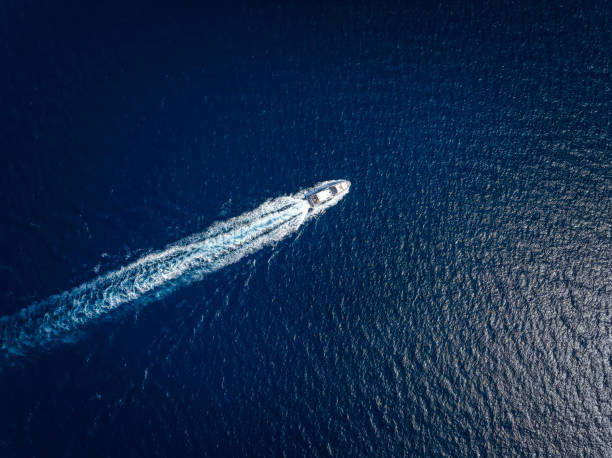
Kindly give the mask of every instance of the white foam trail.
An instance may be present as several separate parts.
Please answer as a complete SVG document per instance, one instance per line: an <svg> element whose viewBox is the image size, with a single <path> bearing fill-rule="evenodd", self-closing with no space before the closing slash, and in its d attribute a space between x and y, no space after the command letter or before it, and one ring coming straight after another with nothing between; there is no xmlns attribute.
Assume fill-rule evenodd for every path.
<svg viewBox="0 0 612 458"><path fill-rule="evenodd" d="M226 221L215 224L205 232L194 235L169 246L164 250L150 254L126 266L97 278L73 289L26 308L14 315L0 319L0 347L5 354L24 354L33 349L50 346L57 342L74 340L76 335L83 327L125 304L134 303L141 305L151 300L165 296L178 288L201 278L206 274L222 268L265 246L281 240L298 229L309 216L309 204L298 195L281 197L266 202L254 210Z"/></svg>

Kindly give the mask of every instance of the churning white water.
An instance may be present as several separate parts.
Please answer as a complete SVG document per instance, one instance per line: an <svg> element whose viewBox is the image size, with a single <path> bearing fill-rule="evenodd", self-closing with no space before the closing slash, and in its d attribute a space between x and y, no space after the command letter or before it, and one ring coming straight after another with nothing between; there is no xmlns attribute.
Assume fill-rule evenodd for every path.
<svg viewBox="0 0 612 458"><path fill-rule="evenodd" d="M166 249L147 255L128 265L101 276L72 289L25 308L16 314L0 319L0 346L5 354L23 354L33 349L52 345L57 342L74 340L79 331L91 322L128 303L140 306L166 295L180 287L201 279L205 274L213 272L238 261L242 258L295 232L305 221L337 203L343 195L313 211L303 197L309 192L308 188L292 196L285 196L267 201L255 209L232 219L214 224L206 231L191 236L170 245Z"/></svg>

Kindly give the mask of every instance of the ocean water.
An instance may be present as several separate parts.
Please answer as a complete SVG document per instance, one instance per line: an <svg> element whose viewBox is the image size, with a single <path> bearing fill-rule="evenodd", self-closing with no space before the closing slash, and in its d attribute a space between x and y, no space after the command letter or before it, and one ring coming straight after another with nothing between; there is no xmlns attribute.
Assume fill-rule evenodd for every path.
<svg viewBox="0 0 612 458"><path fill-rule="evenodd" d="M324 6L233 3L229 6L155 8L126 3L87 7L66 2L9 1L0 17L2 110L0 148L0 334L21 345L4 347L0 356L0 457L212 456L611 456L612 444L612 9L604 2L564 2L562 6L516 1L504 5L385 2L328 3ZM322 181L340 178L352 181L350 192L335 206L232 258L144 300L126 297L96 314L106 302L97 300L96 280L165 250L178 241L199 242L215 222L252 222L253 211ZM88 309L57 302L83 285L92 285ZM190 274L203 245L185 245L197 249L154 274L167 275L180 265ZM146 268L128 291L144 291L154 277ZM240 240L253 239L262 226L240 226ZM42 306L48 321L17 320Z"/></svg>

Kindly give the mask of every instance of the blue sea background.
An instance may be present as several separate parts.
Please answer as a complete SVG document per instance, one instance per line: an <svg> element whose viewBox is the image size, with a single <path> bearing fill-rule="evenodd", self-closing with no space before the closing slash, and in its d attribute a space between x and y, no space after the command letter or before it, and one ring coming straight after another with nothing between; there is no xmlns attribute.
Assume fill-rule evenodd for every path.
<svg viewBox="0 0 612 458"><path fill-rule="evenodd" d="M129 2L105 3L6 1L0 21L0 95L0 315L7 316L223 220L252 209L269 198L290 194L324 180L347 178L353 183L348 196L292 236L145 307L130 306L88 327L83 338L22 358L0 359L0 457L213 456L612 456L612 10L607 2L470 2L466 5L425 2L232 3L225 6L151 7Z"/></svg>

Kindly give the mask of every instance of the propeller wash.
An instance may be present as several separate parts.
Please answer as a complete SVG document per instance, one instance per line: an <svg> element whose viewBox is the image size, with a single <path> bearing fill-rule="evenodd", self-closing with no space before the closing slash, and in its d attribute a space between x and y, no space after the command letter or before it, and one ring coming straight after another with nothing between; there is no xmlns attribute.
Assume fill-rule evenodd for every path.
<svg viewBox="0 0 612 458"><path fill-rule="evenodd" d="M27 307L13 315L0 318L0 347L5 355L22 355L38 348L45 348L57 343L76 340L80 331L93 322L126 304L135 304L139 306L166 296L177 289L200 279L205 275L235 262L265 246L275 243L295 232L305 221L333 206L349 191L350 183L345 180L335 180L322 183L291 196L279 197L265 202L257 208L229 220L213 224L208 230L188 237L168 246L163 250L149 254L128 265L94 279L74 288Z"/></svg>

